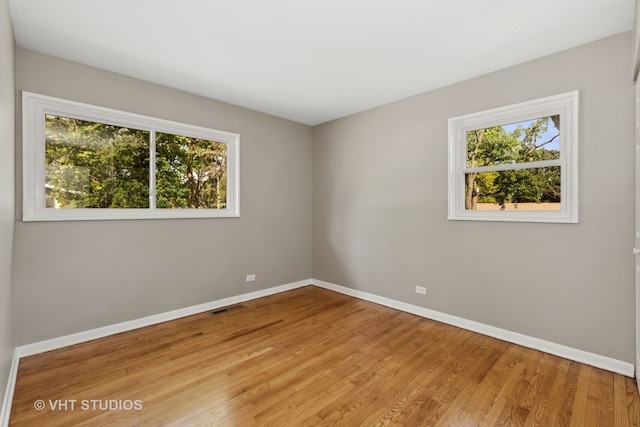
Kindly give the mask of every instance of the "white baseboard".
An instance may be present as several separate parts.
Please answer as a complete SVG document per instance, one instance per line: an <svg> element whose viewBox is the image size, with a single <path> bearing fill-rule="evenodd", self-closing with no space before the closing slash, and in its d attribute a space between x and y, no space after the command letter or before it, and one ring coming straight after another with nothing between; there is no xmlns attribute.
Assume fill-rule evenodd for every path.
<svg viewBox="0 0 640 427"><path fill-rule="evenodd" d="M17 349L13 351L14 353L8 379L3 402L1 411L0 412L0 427L8 427L11 409L11 406L14 393L17 376L19 361L19 357Z"/></svg>
<svg viewBox="0 0 640 427"><path fill-rule="evenodd" d="M77 344L112 335L172 320L235 304L294 289L311 284L311 279L292 283L230 297L185 308L175 310L125 322L51 339L21 346L16 349L20 358Z"/></svg>
<svg viewBox="0 0 640 427"><path fill-rule="evenodd" d="M15 351L0 416L0 427L8 426L11 407L20 358L29 356L132 330L247 301L302 287L310 284L357 298L379 304L475 332L586 364L634 378L634 365L629 363L506 330L380 296L315 279L309 279L227 298L125 322L17 347Z"/></svg>
<svg viewBox="0 0 640 427"><path fill-rule="evenodd" d="M46 352L108 336L184 317L259 298L306 286L311 284L311 279L309 279L235 296L176 310L90 330L17 347L14 352L14 356L0 415L0 427L7 427L8 425L20 358Z"/></svg>
<svg viewBox="0 0 640 427"><path fill-rule="evenodd" d="M635 368L633 364L608 357L562 345L473 321L387 298L323 281L312 278L312 284L323 288L406 312L492 337L578 362L624 375L633 378Z"/></svg>

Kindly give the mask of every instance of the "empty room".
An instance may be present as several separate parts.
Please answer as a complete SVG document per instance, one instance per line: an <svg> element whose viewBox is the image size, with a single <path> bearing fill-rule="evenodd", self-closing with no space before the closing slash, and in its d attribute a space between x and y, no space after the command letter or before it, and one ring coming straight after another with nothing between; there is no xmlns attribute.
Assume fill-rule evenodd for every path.
<svg viewBox="0 0 640 427"><path fill-rule="evenodd" d="M372 1L0 0L0 426L150 425L281 426L325 425L470 426L639 426L640 286L640 83L640 10L635 0L447 1Z"/></svg>

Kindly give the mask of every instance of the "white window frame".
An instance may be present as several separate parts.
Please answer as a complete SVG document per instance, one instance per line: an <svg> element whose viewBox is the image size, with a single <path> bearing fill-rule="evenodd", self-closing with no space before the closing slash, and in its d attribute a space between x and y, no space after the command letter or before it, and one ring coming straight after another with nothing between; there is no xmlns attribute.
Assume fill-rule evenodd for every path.
<svg viewBox="0 0 640 427"><path fill-rule="evenodd" d="M190 125L52 97L23 91L22 96L23 142L23 221L105 220L134 219L189 218L239 217L239 134ZM129 127L150 132L150 208L91 209L87 208L65 209L45 208L45 115L54 115L124 127ZM227 145L227 192L226 209L177 209L155 208L155 132L167 133L219 142Z"/></svg>
<svg viewBox="0 0 640 427"><path fill-rule="evenodd" d="M578 223L578 119L579 91L573 91L566 93L475 113L451 118L448 122L448 220L454 220L538 222ZM558 211L525 211L509 210L487 211L465 209L465 172L487 172L505 170L515 170L536 167L561 166L561 205ZM560 115L560 159L525 163L467 168L467 152L466 133L470 131L520 122L555 115Z"/></svg>

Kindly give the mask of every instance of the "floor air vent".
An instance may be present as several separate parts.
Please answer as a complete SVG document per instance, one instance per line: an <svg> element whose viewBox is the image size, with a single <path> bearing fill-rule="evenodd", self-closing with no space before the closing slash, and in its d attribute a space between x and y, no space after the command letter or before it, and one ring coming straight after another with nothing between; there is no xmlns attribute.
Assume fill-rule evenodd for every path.
<svg viewBox="0 0 640 427"><path fill-rule="evenodd" d="M211 315L217 315L229 312L238 310L244 308L241 304L237 304L237 305L230 306L218 309L211 312Z"/></svg>

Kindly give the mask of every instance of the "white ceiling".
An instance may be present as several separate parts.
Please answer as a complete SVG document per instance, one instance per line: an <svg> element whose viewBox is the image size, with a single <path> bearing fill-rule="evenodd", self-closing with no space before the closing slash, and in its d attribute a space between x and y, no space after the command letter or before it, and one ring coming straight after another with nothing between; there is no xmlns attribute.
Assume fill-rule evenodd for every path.
<svg viewBox="0 0 640 427"><path fill-rule="evenodd" d="M164 0L10 0L11 13L18 46L197 94L311 125L321 123L632 29L635 0Z"/></svg>

